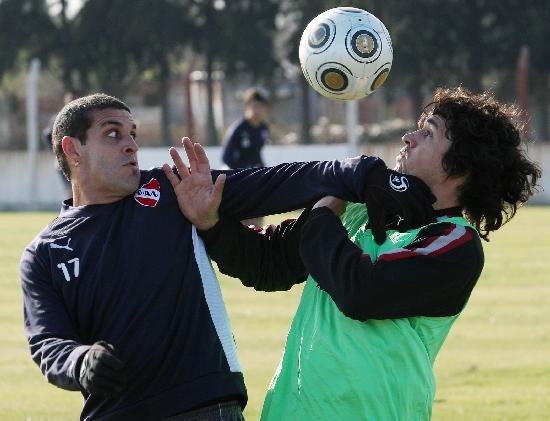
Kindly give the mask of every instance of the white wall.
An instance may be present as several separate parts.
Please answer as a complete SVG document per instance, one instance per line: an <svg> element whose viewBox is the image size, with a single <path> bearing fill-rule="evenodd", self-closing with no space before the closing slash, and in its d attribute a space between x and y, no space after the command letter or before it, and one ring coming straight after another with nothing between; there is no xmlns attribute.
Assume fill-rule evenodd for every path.
<svg viewBox="0 0 550 421"><path fill-rule="evenodd" d="M34 181L29 179L27 152L23 151L2 151L0 155L0 210L47 209L58 209L64 194L63 184L60 176L54 166L55 159L50 151L42 151L38 154L35 185L35 196L31 197L31 183ZM334 144L332 145L293 145L289 146L277 145L268 145L264 150L264 158L267 165L271 165L283 162L342 159L350 155L347 144ZM528 153L543 165L543 178L541 184L545 189L533 198L530 203L550 204L550 145L530 145ZM167 148L141 148L139 152L140 167L145 169L156 166L161 166L164 162L171 163ZM399 145L390 146L371 145L365 148L362 153L379 156L392 168ZM222 168L220 147L208 147L206 150L213 168Z"/></svg>

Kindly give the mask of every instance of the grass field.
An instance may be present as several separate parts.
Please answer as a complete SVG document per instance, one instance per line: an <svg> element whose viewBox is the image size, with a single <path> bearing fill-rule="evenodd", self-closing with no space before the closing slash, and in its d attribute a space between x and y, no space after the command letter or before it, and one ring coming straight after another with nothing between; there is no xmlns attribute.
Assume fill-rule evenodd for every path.
<svg viewBox="0 0 550 421"><path fill-rule="evenodd" d="M549 420L550 414L550 207L527 207L520 211L516 219L493 236L492 241L485 245L486 261L484 272L465 310L451 332L436 361L438 388L433 416L433 420ZM30 358L23 333L21 297L18 275L18 263L22 249L54 215L46 213L0 213L0 341L0 420L77 420L81 405L81 395L60 390L48 384ZM266 388L279 360L291 318L297 306L301 288L285 293L263 294L244 288L237 281L221 276L221 282L225 300L228 307L250 396L245 415L249 421L258 419Z"/></svg>

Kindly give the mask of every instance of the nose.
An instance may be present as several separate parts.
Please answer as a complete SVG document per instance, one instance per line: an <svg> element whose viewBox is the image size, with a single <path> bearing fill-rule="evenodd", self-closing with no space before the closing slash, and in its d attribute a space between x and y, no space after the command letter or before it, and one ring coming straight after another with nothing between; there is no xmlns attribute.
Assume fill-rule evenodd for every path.
<svg viewBox="0 0 550 421"><path fill-rule="evenodd" d="M132 136L128 135L127 137L127 141L124 146L124 152L127 154L131 154L136 153L139 148L136 141L135 140Z"/></svg>

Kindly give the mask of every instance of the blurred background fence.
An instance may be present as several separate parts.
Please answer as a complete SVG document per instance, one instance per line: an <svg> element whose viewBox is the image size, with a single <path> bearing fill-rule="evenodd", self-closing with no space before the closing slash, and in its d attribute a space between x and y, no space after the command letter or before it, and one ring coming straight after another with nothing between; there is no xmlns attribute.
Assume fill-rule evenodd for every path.
<svg viewBox="0 0 550 421"><path fill-rule="evenodd" d="M66 193L61 179L54 165L50 151L43 151L37 154L34 172L27 171L29 159L29 155L23 151L6 151L0 154L0 177L2 194L0 194L0 210L57 210ZM352 155L349 146L345 143L320 145L268 145L264 150L266 165L272 165L283 162L290 162L298 160L323 160L342 159ZM543 176L541 183L545 189L541 191L532 198L529 203L550 205L550 144L532 145L529 149L530 155L543 163ZM139 160L141 168L149 168L171 162L167 149L160 147L146 147L139 150ZM380 157L389 165L394 162L397 149L396 145L372 144L362 146L359 152ZM206 151L211 160L212 168L221 168L221 146L206 147Z"/></svg>

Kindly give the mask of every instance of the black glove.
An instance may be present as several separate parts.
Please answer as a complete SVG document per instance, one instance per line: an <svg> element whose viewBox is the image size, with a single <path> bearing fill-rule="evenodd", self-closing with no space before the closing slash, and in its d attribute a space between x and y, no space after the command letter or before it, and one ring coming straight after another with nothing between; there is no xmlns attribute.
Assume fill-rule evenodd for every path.
<svg viewBox="0 0 550 421"><path fill-rule="evenodd" d="M386 240L386 228L390 227L403 232L409 229L422 226L435 220L435 216L432 205L436 200L427 185L417 177L407 175L388 169L381 160L381 165L376 166L368 173L365 191L365 202L368 208L369 220L369 226L372 230L376 243L381 244Z"/></svg>
<svg viewBox="0 0 550 421"><path fill-rule="evenodd" d="M79 374L79 383L90 394L102 397L110 397L123 390L126 385L126 374L124 368L124 363L113 354L114 350L113 346L104 341L99 341L94 343L85 355L81 364Z"/></svg>

